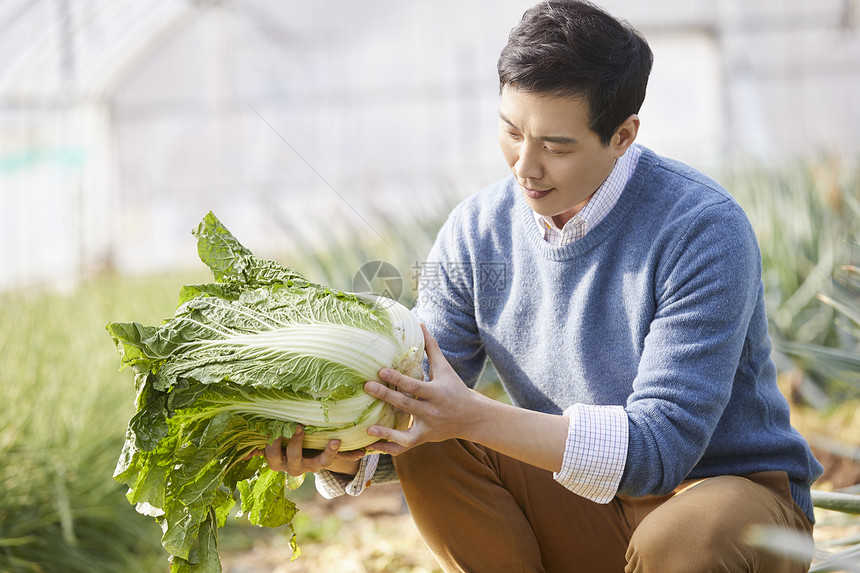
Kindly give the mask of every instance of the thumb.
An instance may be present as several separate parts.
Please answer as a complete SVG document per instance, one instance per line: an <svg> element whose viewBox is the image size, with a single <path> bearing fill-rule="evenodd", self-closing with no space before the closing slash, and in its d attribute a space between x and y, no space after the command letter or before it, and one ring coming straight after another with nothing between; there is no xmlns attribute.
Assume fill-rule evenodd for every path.
<svg viewBox="0 0 860 573"><path fill-rule="evenodd" d="M402 431L382 426L371 426L368 430L368 434L380 438L380 441L368 446L368 450L396 455L410 448L412 440L408 434L408 430Z"/></svg>
<svg viewBox="0 0 860 573"><path fill-rule="evenodd" d="M425 351L427 355L430 370L429 375L432 380L441 370L451 369L450 365L444 356L436 340L429 332L422 322L421 327L424 337Z"/></svg>

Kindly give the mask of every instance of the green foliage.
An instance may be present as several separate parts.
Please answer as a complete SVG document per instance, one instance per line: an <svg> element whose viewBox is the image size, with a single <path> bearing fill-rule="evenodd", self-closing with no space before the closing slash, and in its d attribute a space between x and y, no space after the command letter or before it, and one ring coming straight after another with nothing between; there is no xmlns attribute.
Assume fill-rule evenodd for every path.
<svg viewBox="0 0 860 573"><path fill-rule="evenodd" d="M815 507L856 515L860 515L860 495L849 493L812 490L812 499Z"/></svg>
<svg viewBox="0 0 860 573"><path fill-rule="evenodd" d="M157 310L175 301L175 293L164 289L163 278L134 279L105 276L68 293L46 292L5 293L0 304L0 354L3 358L0 380L0 474L0 572L38 572L105 573L151 571L163 566L163 554L157 543L160 533L156 525L136 514L124 499L124 488L110 478L126 422L132 411L132 394L118 378L115 353L106 342L103 328L108 317L130 313L158 320Z"/></svg>
<svg viewBox="0 0 860 573"><path fill-rule="evenodd" d="M847 571L860 571L860 536L854 535L840 539L832 539L816 548L815 557L809 573L817 573ZM853 523L854 529L859 524L858 515L860 515L860 494L845 491L841 492L836 492L813 490L812 495L813 503L817 510L827 510L830 515L829 519L833 520L835 516L841 517L840 523L850 529ZM856 491L856 487L849 489Z"/></svg>
<svg viewBox="0 0 860 573"><path fill-rule="evenodd" d="M835 318L833 325L837 335L835 341L831 344L799 343L785 344L785 351L790 354L807 370L827 379L850 383L856 389L860 389L860 268L856 265L860 257L860 197L850 197L846 207L851 214L851 236L843 240L847 250L846 258L841 261L841 266L834 271L833 280L818 296L819 300L834 312Z"/></svg>
<svg viewBox="0 0 860 573"><path fill-rule="evenodd" d="M846 265L837 271L834 277L834 282L828 293L819 295L820 300L835 311L836 315L834 323L838 336L837 340L831 345L804 343L783 343L783 351L792 356L806 371L814 373L822 378L849 384L854 388L855 394L860 388L860 269L852 265Z"/></svg>

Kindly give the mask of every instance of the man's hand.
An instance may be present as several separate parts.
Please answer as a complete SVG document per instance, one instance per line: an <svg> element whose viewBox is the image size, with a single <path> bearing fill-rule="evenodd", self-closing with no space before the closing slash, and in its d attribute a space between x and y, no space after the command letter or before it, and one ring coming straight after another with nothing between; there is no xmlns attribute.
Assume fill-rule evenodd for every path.
<svg viewBox="0 0 860 573"><path fill-rule="evenodd" d="M401 431L379 425L369 427L368 433L384 440L368 446L372 450L396 455L425 442L437 442L455 438L469 438L471 427L481 409L481 403L490 400L466 386L444 357L436 341L422 324L427 355L430 367L430 378L428 382L409 377L392 369L382 369L379 376L391 387L372 381L366 383L365 390L374 397L382 399L413 416L413 422L410 428Z"/></svg>
<svg viewBox="0 0 860 573"><path fill-rule="evenodd" d="M489 398L467 387L444 357L437 342L422 325L430 371L429 382L409 377L390 369L383 369L379 376L392 387L370 381L365 384L365 389L369 394L386 401L413 416L413 424L409 429L402 431L376 425L369 428L368 433L384 440L370 445L369 449L396 455L423 443L443 441L449 439L464 439L484 445L508 456L551 471L560 471L569 425L568 417L522 409Z"/></svg>
<svg viewBox="0 0 860 573"><path fill-rule="evenodd" d="M277 471L284 471L297 478L307 472L316 473L323 469L327 469L334 472L354 475L358 471L359 459L365 455L364 449L346 452L339 452L340 440L330 440L325 450L304 450L302 446L304 435L303 427L299 426L292 437L288 440L285 448L282 447L283 439L279 438L262 449L254 450L249 456L264 455L270 468Z"/></svg>

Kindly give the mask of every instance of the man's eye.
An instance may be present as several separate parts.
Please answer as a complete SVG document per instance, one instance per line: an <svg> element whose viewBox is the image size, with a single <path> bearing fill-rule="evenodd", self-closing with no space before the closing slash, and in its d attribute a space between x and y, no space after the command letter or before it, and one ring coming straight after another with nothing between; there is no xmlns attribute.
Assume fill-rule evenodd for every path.
<svg viewBox="0 0 860 573"><path fill-rule="evenodd" d="M516 140L520 138L520 135L516 132L511 131L507 131L508 136L512 139L514 139Z"/></svg>

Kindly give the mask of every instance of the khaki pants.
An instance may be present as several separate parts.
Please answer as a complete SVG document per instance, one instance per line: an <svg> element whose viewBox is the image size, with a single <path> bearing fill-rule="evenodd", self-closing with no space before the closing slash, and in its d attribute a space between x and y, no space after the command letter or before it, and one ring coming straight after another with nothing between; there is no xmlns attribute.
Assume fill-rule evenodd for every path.
<svg viewBox="0 0 860 573"><path fill-rule="evenodd" d="M423 445L394 458L408 506L425 541L444 571L477 573L534 572L692 573L710 571L805 572L809 565L748 547L742 537L749 524L764 524L797 529L811 536L813 526L792 500L785 472L764 472L743 477L723 476L684 482L672 494L637 498L619 495L607 505L597 504L571 493L552 479L552 473L517 461L470 442L453 440Z"/></svg>

